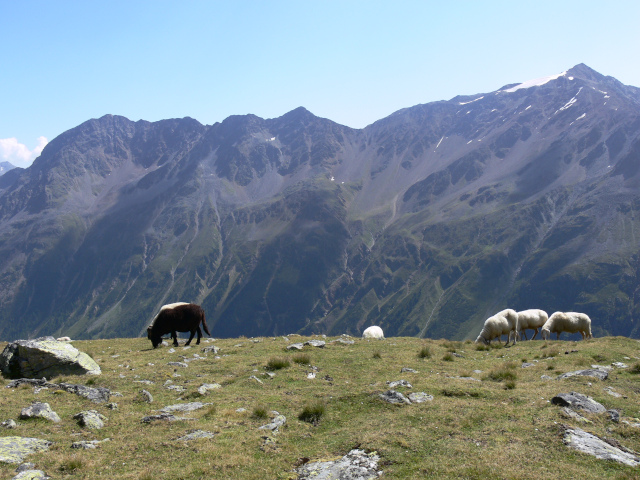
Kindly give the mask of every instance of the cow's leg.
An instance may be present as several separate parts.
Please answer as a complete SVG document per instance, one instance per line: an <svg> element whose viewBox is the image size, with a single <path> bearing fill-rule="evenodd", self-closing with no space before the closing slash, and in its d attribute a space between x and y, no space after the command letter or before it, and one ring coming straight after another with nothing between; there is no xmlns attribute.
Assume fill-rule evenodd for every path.
<svg viewBox="0 0 640 480"><path fill-rule="evenodd" d="M190 345L190 343L195 335L196 331L191 329L190 334L188 341L185 343L185 347L186 346Z"/></svg>
<svg viewBox="0 0 640 480"><path fill-rule="evenodd" d="M197 334L197 339L196 344L199 345L202 337L202 333L200 325L198 325L197 328L196 332Z"/></svg>
<svg viewBox="0 0 640 480"><path fill-rule="evenodd" d="M171 336L173 339L173 346L177 347L179 345L178 342L177 337L177 333L176 331L172 331Z"/></svg>

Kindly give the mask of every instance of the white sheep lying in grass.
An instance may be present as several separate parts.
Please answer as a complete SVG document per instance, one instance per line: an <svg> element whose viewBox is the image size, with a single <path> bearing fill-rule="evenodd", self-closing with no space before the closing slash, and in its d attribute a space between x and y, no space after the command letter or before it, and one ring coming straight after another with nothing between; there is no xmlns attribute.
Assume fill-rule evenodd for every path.
<svg viewBox="0 0 640 480"><path fill-rule="evenodd" d="M506 309L488 318L485 322L483 328L476 340L476 344L481 342L486 345L490 344L491 341L496 338L500 339L503 334L507 334L507 341L504 346L509 344L513 333L513 343L517 343L518 321L518 313L511 309Z"/></svg>
<svg viewBox="0 0 640 480"><path fill-rule="evenodd" d="M525 329L533 329L535 333L532 338L532 341L536 337L541 327L545 324L548 319L548 315L545 311L537 309L530 309L518 312L518 320L519 330L527 340Z"/></svg>
<svg viewBox="0 0 640 480"><path fill-rule="evenodd" d="M362 337L365 338L384 339L384 334L382 329L378 326L370 326L363 331Z"/></svg>
<svg viewBox="0 0 640 480"><path fill-rule="evenodd" d="M591 327L591 320L585 313L569 312L554 312L549 318L542 327L541 334L543 339L547 340L552 332L557 333L557 339L559 339L562 332L573 333L580 332L583 338L592 338Z"/></svg>

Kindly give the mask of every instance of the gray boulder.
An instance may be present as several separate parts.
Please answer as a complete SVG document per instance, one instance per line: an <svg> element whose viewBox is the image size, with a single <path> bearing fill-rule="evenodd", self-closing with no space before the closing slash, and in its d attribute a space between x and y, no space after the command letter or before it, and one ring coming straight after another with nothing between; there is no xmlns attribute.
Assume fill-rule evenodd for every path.
<svg viewBox="0 0 640 480"><path fill-rule="evenodd" d="M431 395L429 395L424 392L414 392L416 393L411 393L408 395L408 399L413 403L424 403L428 401L431 401L435 398Z"/></svg>
<svg viewBox="0 0 640 480"><path fill-rule="evenodd" d="M179 404L167 406L161 409L160 412L162 413L185 412L189 412L197 410L209 405L212 405L212 403L193 402L189 403Z"/></svg>
<svg viewBox="0 0 640 480"><path fill-rule="evenodd" d="M0 370L6 378L50 378L61 375L101 374L101 370L97 363L85 353L80 351L68 343L56 341L53 337L44 337L32 340L18 340L8 344L0 355Z"/></svg>
<svg viewBox="0 0 640 480"><path fill-rule="evenodd" d="M57 413L53 411L48 403L36 402L31 405L31 406L23 408L20 415L20 419L41 418L51 421L58 424L61 420Z"/></svg>
<svg viewBox="0 0 640 480"><path fill-rule="evenodd" d="M193 418L183 417L177 417L172 414L168 413L163 413L158 415L151 415L143 417L141 421L144 423L150 423L154 421L165 421L170 422L177 421L190 420L194 420Z"/></svg>
<svg viewBox="0 0 640 480"><path fill-rule="evenodd" d="M96 403L101 403L108 402L111 394L111 392L108 388L102 387L95 388L82 385L64 383L51 383L46 381L46 379L35 379L21 378L10 382L7 386L9 388L15 388L23 384L28 384L38 389L46 388L66 391L88 399Z"/></svg>
<svg viewBox="0 0 640 480"><path fill-rule="evenodd" d="M306 463L297 469L298 476L298 480L327 480L331 479L350 480L370 480L378 478L382 474L378 470L378 464L381 458L374 452L368 454L363 450L354 449L340 459L333 461Z"/></svg>
<svg viewBox="0 0 640 480"><path fill-rule="evenodd" d="M609 372L608 370L599 368L591 368L593 369L588 369L571 372L566 373L559 376L555 378L559 380L579 376L586 376L593 377L597 378L601 380L605 380L608 378Z"/></svg>
<svg viewBox="0 0 640 480"><path fill-rule="evenodd" d="M73 416L73 418L77 420L80 426L83 427L93 429L100 429L104 427L104 422L108 418L94 410L90 410L88 411L83 411Z"/></svg>
<svg viewBox="0 0 640 480"><path fill-rule="evenodd" d="M25 457L30 454L42 451L48 450L52 443L52 442L35 438L12 436L8 436L6 437L0 437L0 462L16 464L22 463Z"/></svg>
<svg viewBox="0 0 640 480"><path fill-rule="evenodd" d="M596 436L586 432L578 428L572 428L565 431L563 439L564 443L569 447L574 449L594 456L599 459L612 460L627 465L636 467L640 465L640 459L636 454L625 451L602 440Z"/></svg>
<svg viewBox="0 0 640 480"><path fill-rule="evenodd" d="M396 404L405 404L410 405L411 401L401 393L394 390L390 390L378 395L381 399L389 403Z"/></svg>
<svg viewBox="0 0 640 480"><path fill-rule="evenodd" d="M286 422L286 417L283 415L278 414L272 421L271 423L264 425L258 428L261 429L270 430L276 432L278 431L279 427L283 426Z"/></svg>
<svg viewBox="0 0 640 480"><path fill-rule="evenodd" d="M563 407L579 408L589 413L593 413L598 414L606 412L606 408L602 405L586 395L574 392L568 393L561 393L551 399L551 403Z"/></svg>

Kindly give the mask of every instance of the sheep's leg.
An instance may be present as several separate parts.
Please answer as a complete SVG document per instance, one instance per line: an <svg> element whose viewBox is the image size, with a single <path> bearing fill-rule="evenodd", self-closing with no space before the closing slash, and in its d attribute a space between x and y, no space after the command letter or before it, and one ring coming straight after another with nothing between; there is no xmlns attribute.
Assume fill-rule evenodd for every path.
<svg viewBox="0 0 640 480"><path fill-rule="evenodd" d="M526 335L526 329L522 329L521 332L522 335L524 336L525 340L529 340L528 339Z"/></svg>
<svg viewBox="0 0 640 480"><path fill-rule="evenodd" d="M535 328L534 331L534 337L533 335L532 340L534 340L537 335L539 331L538 328Z"/></svg>
<svg viewBox="0 0 640 480"><path fill-rule="evenodd" d="M173 346L177 347L178 346L177 333L175 330L171 332L171 336L173 340Z"/></svg>
<svg viewBox="0 0 640 480"><path fill-rule="evenodd" d="M190 344L190 343L194 337L196 332L195 330L191 330L190 333L189 339L188 340L185 344L185 346L191 345Z"/></svg>
<svg viewBox="0 0 640 480"><path fill-rule="evenodd" d="M560 337L560 333L562 332L557 332L557 339L558 341Z"/></svg>

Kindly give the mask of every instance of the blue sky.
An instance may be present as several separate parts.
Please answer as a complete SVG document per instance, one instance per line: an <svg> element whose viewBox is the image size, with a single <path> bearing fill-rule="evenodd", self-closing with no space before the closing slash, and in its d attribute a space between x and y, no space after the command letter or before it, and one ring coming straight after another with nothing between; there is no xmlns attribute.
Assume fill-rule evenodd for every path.
<svg viewBox="0 0 640 480"><path fill-rule="evenodd" d="M359 129L404 107L496 90L503 85L559 73L581 62L628 85L640 86L640 1L538 0L534 2L514 1L351 1L347 0L249 1L134 1L0 0L0 85L3 99L0 105L0 160L27 167L47 141L87 120L111 113L148 121L189 116L205 124L217 123L230 115L252 113L264 118L275 118L301 105L317 115Z"/></svg>

